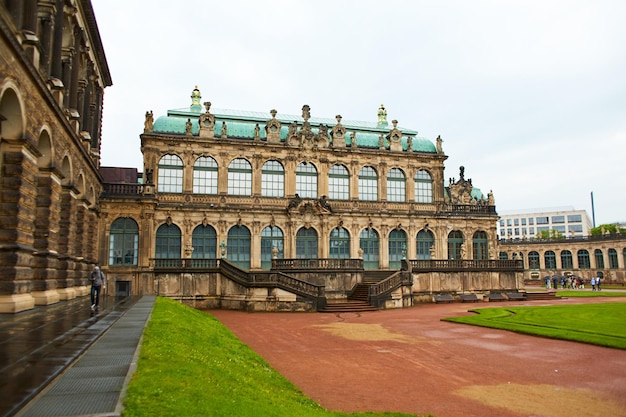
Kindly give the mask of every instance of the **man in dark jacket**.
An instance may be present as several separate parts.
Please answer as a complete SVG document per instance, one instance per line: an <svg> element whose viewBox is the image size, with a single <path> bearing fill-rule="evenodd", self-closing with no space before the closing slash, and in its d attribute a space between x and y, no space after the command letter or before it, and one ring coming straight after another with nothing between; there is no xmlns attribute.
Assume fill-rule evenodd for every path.
<svg viewBox="0 0 626 417"><path fill-rule="evenodd" d="M103 286L106 286L106 281L103 273L98 266L95 266L90 276L91 288L91 310L99 311L99 303L101 290Z"/></svg>

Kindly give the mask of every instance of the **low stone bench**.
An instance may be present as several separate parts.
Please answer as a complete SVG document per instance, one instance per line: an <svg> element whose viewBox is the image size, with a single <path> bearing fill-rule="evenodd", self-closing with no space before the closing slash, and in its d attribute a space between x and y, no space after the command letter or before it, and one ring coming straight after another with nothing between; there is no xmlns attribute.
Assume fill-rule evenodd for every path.
<svg viewBox="0 0 626 417"><path fill-rule="evenodd" d="M525 294L521 293L507 293L506 295L509 301L522 301L526 300L526 298Z"/></svg>
<svg viewBox="0 0 626 417"><path fill-rule="evenodd" d="M451 303L455 301L455 299L449 294L437 294L439 295L434 295L435 304L436 303Z"/></svg>
<svg viewBox="0 0 626 417"><path fill-rule="evenodd" d="M471 293L473 294L460 294L460 298L462 302L476 302L480 301L477 296L478 295Z"/></svg>
<svg viewBox="0 0 626 417"><path fill-rule="evenodd" d="M507 300L502 293L491 293L487 295L487 297L489 302L501 301L505 301Z"/></svg>

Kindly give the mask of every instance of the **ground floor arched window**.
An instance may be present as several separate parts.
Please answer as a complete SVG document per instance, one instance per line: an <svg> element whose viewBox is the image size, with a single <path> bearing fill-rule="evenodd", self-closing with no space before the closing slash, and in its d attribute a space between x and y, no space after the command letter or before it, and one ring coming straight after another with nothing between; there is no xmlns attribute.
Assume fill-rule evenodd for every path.
<svg viewBox="0 0 626 417"><path fill-rule="evenodd" d="M273 226L266 226L261 233L261 268L267 270L271 269L272 264L272 260L274 257L274 252L276 252L276 259L284 259L284 236L283 232L279 227Z"/></svg>
<svg viewBox="0 0 626 417"><path fill-rule="evenodd" d="M463 233L458 230L454 230L449 233L448 238L448 259L462 259L462 247L464 244L464 240Z"/></svg>
<svg viewBox="0 0 626 417"><path fill-rule="evenodd" d="M213 259L217 258L217 237L215 229L209 225L203 225L201 224L195 228L192 234L192 248L193 246L192 258L203 259Z"/></svg>
<svg viewBox="0 0 626 417"><path fill-rule="evenodd" d="M478 231L474 233L473 240L472 245L473 243L473 259L477 259L484 260L488 259L488 240L487 233L483 231Z"/></svg>
<svg viewBox="0 0 626 417"><path fill-rule="evenodd" d="M604 258L602 250L598 249L597 248L594 252L595 261L596 265L596 268L604 268Z"/></svg>
<svg viewBox="0 0 626 417"><path fill-rule="evenodd" d="M172 259L181 258L181 231L179 227L172 223L172 224L165 223L158 228L156 234L156 243L155 258L168 259Z"/></svg>
<svg viewBox="0 0 626 417"><path fill-rule="evenodd" d="M546 251L544 255L545 268L548 269L556 269L556 255L554 251Z"/></svg>
<svg viewBox="0 0 626 417"><path fill-rule="evenodd" d="M372 228L368 228L361 231L359 244L361 252L362 252L364 269L379 269L379 234Z"/></svg>
<svg viewBox="0 0 626 417"><path fill-rule="evenodd" d="M426 260L431 259L431 249L434 243L434 238L433 233L429 230L420 230L417 235L416 244L416 255L418 260Z"/></svg>
<svg viewBox="0 0 626 417"><path fill-rule="evenodd" d="M329 257L337 259L350 259L350 236L347 230L341 227L337 227L332 230L330 234Z"/></svg>
<svg viewBox="0 0 626 417"><path fill-rule="evenodd" d="M239 267L246 270L250 269L251 247L251 234L248 228L244 226L235 225L228 231L227 240L227 254L226 256L227 260Z"/></svg>
<svg viewBox="0 0 626 417"><path fill-rule="evenodd" d="M561 267L564 269L572 269L573 267L573 262L572 253L568 250L563 250L561 253Z"/></svg>
<svg viewBox="0 0 626 417"><path fill-rule="evenodd" d="M138 255L139 227L134 219L130 218L118 218L112 223L110 228L109 249L109 265L137 265Z"/></svg>
<svg viewBox="0 0 626 417"><path fill-rule="evenodd" d="M402 259L406 259L407 238L406 234L403 230L395 229L390 232L389 239L388 247L389 265L389 269L396 270L401 269L401 265Z"/></svg>
<svg viewBox="0 0 626 417"><path fill-rule="evenodd" d="M296 257L300 259L318 259L318 235L316 230L312 228L301 228L296 235Z"/></svg>
<svg viewBox="0 0 626 417"><path fill-rule="evenodd" d="M590 259L589 252L585 249L577 251L578 267L580 269L590 269Z"/></svg>
<svg viewBox="0 0 626 417"><path fill-rule="evenodd" d="M531 251L528 255L529 269L533 269L535 270L540 269L540 258L539 253L535 251Z"/></svg>

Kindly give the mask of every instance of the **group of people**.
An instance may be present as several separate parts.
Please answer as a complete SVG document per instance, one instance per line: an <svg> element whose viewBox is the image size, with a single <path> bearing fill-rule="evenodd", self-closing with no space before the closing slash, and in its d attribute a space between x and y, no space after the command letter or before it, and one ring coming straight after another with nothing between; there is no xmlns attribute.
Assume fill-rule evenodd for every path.
<svg viewBox="0 0 626 417"><path fill-rule="evenodd" d="M560 284L560 288L564 289L568 288L573 289L585 289L585 279L582 277L570 275L571 276L562 276L554 275L551 277L547 276L544 278L545 284L547 289L553 288L554 289L558 289ZM595 276L590 279L590 283L593 291L601 291L601 276Z"/></svg>

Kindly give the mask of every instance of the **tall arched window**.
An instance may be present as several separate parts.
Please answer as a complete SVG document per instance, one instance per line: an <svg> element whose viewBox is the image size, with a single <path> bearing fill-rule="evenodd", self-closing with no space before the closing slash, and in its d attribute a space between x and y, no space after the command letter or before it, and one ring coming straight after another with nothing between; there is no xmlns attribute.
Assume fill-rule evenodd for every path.
<svg viewBox="0 0 626 417"><path fill-rule="evenodd" d="M448 238L448 259L454 260L455 259L463 259L461 254L462 250L462 246L464 243L464 237L462 232L458 230L454 230L449 233Z"/></svg>
<svg viewBox="0 0 626 417"><path fill-rule="evenodd" d="M193 193L200 194L218 194L218 166L215 160L211 157L202 156L197 159L193 168Z"/></svg>
<svg viewBox="0 0 626 417"><path fill-rule="evenodd" d="M269 197L284 197L284 186L285 182L284 177L284 169L281 163L275 160L269 160L263 165L262 172L262 196Z"/></svg>
<svg viewBox="0 0 626 417"><path fill-rule="evenodd" d="M192 231L192 246L194 249L192 253L192 258L205 259L217 259L217 235L215 230L212 226L200 224Z"/></svg>
<svg viewBox="0 0 626 417"><path fill-rule="evenodd" d="M158 174L157 187L159 192L168 193L182 193L183 177L183 161L176 155L167 154L160 159L158 166Z"/></svg>
<svg viewBox="0 0 626 417"><path fill-rule="evenodd" d="M379 249L379 234L372 228L362 229L360 236L360 240L359 245L362 252L364 269L379 269L379 258L380 254Z"/></svg>
<svg viewBox="0 0 626 417"><path fill-rule="evenodd" d="M284 259L284 236L283 232L279 227L273 226L266 226L261 233L261 267L266 270L271 269L272 261L274 252L274 248L276 248L276 255L277 259Z"/></svg>
<svg viewBox="0 0 626 417"><path fill-rule="evenodd" d="M118 218L111 224L110 229L109 256L109 265L137 265L138 255L138 243L139 233L137 223L131 218Z"/></svg>
<svg viewBox="0 0 626 417"><path fill-rule="evenodd" d="M577 252L578 268L581 269L590 269L590 258L589 253L586 249L582 249Z"/></svg>
<svg viewBox="0 0 626 417"><path fill-rule="evenodd" d="M594 252L594 256L595 260L596 268L603 269L604 267L604 258L603 253L601 249L596 249Z"/></svg>
<svg viewBox="0 0 626 417"><path fill-rule="evenodd" d="M237 158L232 160L228 168L228 195L248 196L252 196L252 169L250 163L245 159L241 158Z"/></svg>
<svg viewBox="0 0 626 417"><path fill-rule="evenodd" d="M329 174L329 198L332 200L350 200L349 179L349 173L346 167L342 165L335 165L331 167Z"/></svg>
<svg viewBox="0 0 626 417"><path fill-rule="evenodd" d="M397 168L393 168L389 170L387 177L387 201L394 202L406 202L406 179L405 175L403 171Z"/></svg>
<svg viewBox="0 0 626 417"><path fill-rule="evenodd" d="M407 237L405 231L400 229L393 229L389 235L388 249L389 263L389 269L401 269L401 263L402 259L406 259Z"/></svg>
<svg viewBox="0 0 626 417"><path fill-rule="evenodd" d="M549 270L552 269L556 269L556 255L554 251L546 251L544 255L545 268Z"/></svg>
<svg viewBox="0 0 626 417"><path fill-rule="evenodd" d="M330 258L349 259L350 257L350 236L348 232L345 228L334 228L330 234L330 242L329 256Z"/></svg>
<svg viewBox="0 0 626 417"><path fill-rule="evenodd" d="M359 174L358 181L359 199L365 201L376 201L378 198L378 177L377 173L373 167L368 166L361 168Z"/></svg>
<svg viewBox="0 0 626 417"><path fill-rule="evenodd" d="M432 179L430 175L426 170L420 170L415 173L414 179L414 186L415 202L420 203L432 203L433 199L433 192Z"/></svg>
<svg viewBox="0 0 626 417"><path fill-rule="evenodd" d="M539 253L535 251L532 251L528 253L529 269L534 269L532 270L540 269L540 257Z"/></svg>
<svg viewBox="0 0 626 417"><path fill-rule="evenodd" d="M417 235L416 245L417 251L416 255L418 260L420 259L423 260L431 259L431 248L434 243L434 237L433 233L429 230L420 230Z"/></svg>
<svg viewBox="0 0 626 417"><path fill-rule="evenodd" d="M163 259L174 259L181 258L181 231L179 227L174 224L170 224L164 223L156 230L156 244L155 257Z"/></svg>
<svg viewBox="0 0 626 417"><path fill-rule="evenodd" d="M485 260L489 259L488 252L488 240L487 233L483 231L478 231L474 233L473 240L473 259Z"/></svg>
<svg viewBox="0 0 626 417"><path fill-rule="evenodd" d="M227 236L227 253L226 258L234 264L243 269L250 269L251 245L251 235L249 229L244 226L235 225L229 230Z"/></svg>
<svg viewBox="0 0 626 417"><path fill-rule="evenodd" d="M317 198L318 183L317 170L313 164L305 162L301 162L296 169L296 193L302 198Z"/></svg>
<svg viewBox="0 0 626 417"><path fill-rule="evenodd" d="M296 237L296 257L300 259L318 259L318 235L316 230L312 228L302 228L297 231Z"/></svg>
<svg viewBox="0 0 626 417"><path fill-rule="evenodd" d="M563 250L560 255L561 259L561 267L564 269L572 269L573 267L573 259L571 251L567 250Z"/></svg>
<svg viewBox="0 0 626 417"><path fill-rule="evenodd" d="M616 249L610 248L608 251L609 268L613 269L617 269L618 267L618 258ZM626 261L626 249L624 249L624 253L625 259Z"/></svg>

